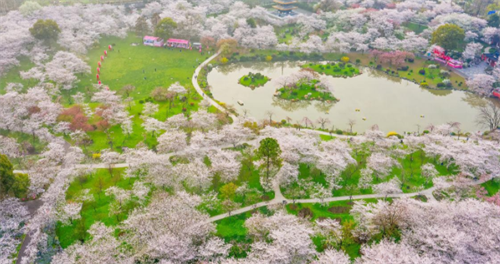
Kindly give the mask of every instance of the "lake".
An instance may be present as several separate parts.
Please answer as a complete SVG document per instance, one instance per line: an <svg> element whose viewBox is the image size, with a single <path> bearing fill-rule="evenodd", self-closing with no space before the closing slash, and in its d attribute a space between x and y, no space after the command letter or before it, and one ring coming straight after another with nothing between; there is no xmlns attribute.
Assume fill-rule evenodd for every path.
<svg viewBox="0 0 500 264"><path fill-rule="evenodd" d="M325 128L348 130L348 123L350 119L355 120L353 131L362 132L377 124L381 130L400 132L416 131L420 125L420 131L431 124L437 125L449 122L460 122L462 131L471 132L484 129L477 125L475 121L478 114L478 108L488 100L468 92L449 90L433 90L422 88L411 82L368 68L361 68L362 74L352 78L336 78L328 76L334 87L333 95L341 101L333 103L328 103L316 101L308 101L292 102L274 97L275 90L281 88L273 81L284 75L289 75L300 70L300 62L253 62L219 66L213 69L208 75L208 80L213 97L217 100L234 106L241 115L246 114L259 120L269 119L267 112L272 111L274 121L280 121L287 118L292 118L292 123L301 122L306 117L315 122L320 117L327 118L331 121ZM238 80L250 72L255 73L259 72L273 79L263 86L253 89L238 84ZM241 101L245 104L241 106L236 101ZM315 123L316 128L321 125Z"/></svg>

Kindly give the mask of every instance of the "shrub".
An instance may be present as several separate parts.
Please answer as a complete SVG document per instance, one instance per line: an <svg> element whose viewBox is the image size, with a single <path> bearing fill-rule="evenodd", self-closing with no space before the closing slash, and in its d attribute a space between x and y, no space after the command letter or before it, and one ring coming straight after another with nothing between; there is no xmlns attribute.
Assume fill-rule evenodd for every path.
<svg viewBox="0 0 500 264"><path fill-rule="evenodd" d="M382 65L378 64L376 67L376 69L380 70L381 68L382 70Z"/></svg>
<svg viewBox="0 0 500 264"><path fill-rule="evenodd" d="M339 72L342 70L339 68L334 68L333 71L335 72Z"/></svg>
<svg viewBox="0 0 500 264"><path fill-rule="evenodd" d="M350 58L346 56L345 56L341 58L341 61L345 63L348 63L350 60Z"/></svg>
<svg viewBox="0 0 500 264"><path fill-rule="evenodd" d="M288 122L284 119L280 121L282 122L281 123L284 125Z"/></svg>
<svg viewBox="0 0 500 264"><path fill-rule="evenodd" d="M348 68L352 68L352 65L348 64L347 65L346 67Z"/></svg>
<svg viewBox="0 0 500 264"><path fill-rule="evenodd" d="M401 67L397 70L404 71L408 71L409 67L410 66L404 66L402 67Z"/></svg>
<svg viewBox="0 0 500 264"><path fill-rule="evenodd" d="M427 82L423 82L419 84L421 85L419 86L424 87L428 87L428 83Z"/></svg>
<svg viewBox="0 0 500 264"><path fill-rule="evenodd" d="M441 76L445 77L449 77L450 76L450 72L449 72L446 70L441 70L440 73Z"/></svg>
<svg viewBox="0 0 500 264"><path fill-rule="evenodd" d="M356 63L359 64L361 62L360 59L356 59Z"/></svg>
<svg viewBox="0 0 500 264"><path fill-rule="evenodd" d="M228 63L228 59L226 57L222 57L224 58L221 58L220 62L223 64L227 64Z"/></svg>
<svg viewBox="0 0 500 264"><path fill-rule="evenodd" d="M268 61L272 61L273 57L269 55L267 56L266 56L265 60Z"/></svg>
<svg viewBox="0 0 500 264"><path fill-rule="evenodd" d="M419 74L424 75L425 75L425 69L420 69L419 72Z"/></svg>
<svg viewBox="0 0 500 264"><path fill-rule="evenodd" d="M437 87L440 88L445 87L445 84L442 82L438 83L437 82Z"/></svg>
<svg viewBox="0 0 500 264"><path fill-rule="evenodd" d="M425 130L424 129L423 134L429 134L430 133L429 130Z"/></svg>
<svg viewBox="0 0 500 264"><path fill-rule="evenodd" d="M414 61L414 59L413 58L409 58L408 61L408 62L413 63Z"/></svg>
<svg viewBox="0 0 500 264"><path fill-rule="evenodd" d="M27 196L29 185L30 187L30 180L28 174L15 174L14 177L14 182L12 186L11 187L14 193L15 197L19 198L23 198Z"/></svg>
<svg viewBox="0 0 500 264"><path fill-rule="evenodd" d="M93 153L92 156L93 159L100 159L101 155L100 153Z"/></svg>
<svg viewBox="0 0 500 264"><path fill-rule="evenodd" d="M343 134L343 131L340 129L336 129L335 132L336 134L341 135Z"/></svg>

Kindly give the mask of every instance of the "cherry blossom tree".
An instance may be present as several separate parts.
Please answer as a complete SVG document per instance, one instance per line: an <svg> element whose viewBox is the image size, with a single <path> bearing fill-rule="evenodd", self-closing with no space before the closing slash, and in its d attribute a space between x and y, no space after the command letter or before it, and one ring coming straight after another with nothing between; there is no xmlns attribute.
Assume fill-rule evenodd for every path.
<svg viewBox="0 0 500 264"><path fill-rule="evenodd" d="M486 95L486 96L490 94L493 88L493 84L495 83L495 78L490 75L484 74L474 74L472 78L467 80L467 84L471 89L473 91L481 95Z"/></svg>
<svg viewBox="0 0 500 264"><path fill-rule="evenodd" d="M229 182L234 180L238 177L241 167L241 163L237 160L239 156L239 152L232 151L226 150L222 150L216 149L218 150L213 150L209 151L208 156L211 162L211 167L210 169L212 174L218 174L222 182Z"/></svg>
<svg viewBox="0 0 500 264"><path fill-rule="evenodd" d="M51 263L60 264L75 264L79 263L83 264L100 263L110 263L114 264L123 263L128 263L133 260L127 258L120 247L120 242L114 237L114 229L110 227L106 227L102 222L96 222L89 228L88 232L92 238L82 244L76 243L70 246L53 258Z"/></svg>
<svg viewBox="0 0 500 264"><path fill-rule="evenodd" d="M468 43L463 53L463 58L472 60L480 56L482 51L483 46L479 43Z"/></svg>
<svg viewBox="0 0 500 264"><path fill-rule="evenodd" d="M61 206L58 213L59 213L58 217L61 222L67 225L69 224L73 224L74 219L75 220L80 219L80 212L82 208L82 203L69 202Z"/></svg>
<svg viewBox="0 0 500 264"><path fill-rule="evenodd" d="M207 221L209 216L199 212L195 208L201 201L200 197L190 195L181 191L176 195L170 195L166 193L161 193L152 198L151 202L147 207L135 209L123 223L123 227L127 232L125 239L132 248L142 256L147 256L167 260L173 262L184 262L201 258L211 258L209 251L218 256L227 254L228 247L223 244L210 240L211 233L215 231L214 225Z"/></svg>
<svg viewBox="0 0 500 264"><path fill-rule="evenodd" d="M375 177L378 179L382 179L386 177L390 172L393 166L395 166L399 165L396 160L381 153L372 153L372 154L367 160L367 167L371 169L375 173Z"/></svg>
<svg viewBox="0 0 500 264"><path fill-rule="evenodd" d="M49 79L64 87L62 89L68 90L73 88L73 84L78 80L75 74L80 73L90 73L90 66L82 60L72 53L61 51L56 53L51 61L45 65L45 71Z"/></svg>
<svg viewBox="0 0 500 264"><path fill-rule="evenodd" d="M10 198L0 201L0 232L3 234L0 238L0 263L11 263L16 260L13 257L17 251L17 247L20 242L16 237L16 235L23 231L23 223L29 219L29 213L24 204L23 204L17 199Z"/></svg>
<svg viewBox="0 0 500 264"><path fill-rule="evenodd" d="M185 133L181 131L177 130L169 130L157 138L158 142L158 144L157 148L160 153L164 153L175 152L183 150L187 147L187 143L186 141L187 137Z"/></svg>

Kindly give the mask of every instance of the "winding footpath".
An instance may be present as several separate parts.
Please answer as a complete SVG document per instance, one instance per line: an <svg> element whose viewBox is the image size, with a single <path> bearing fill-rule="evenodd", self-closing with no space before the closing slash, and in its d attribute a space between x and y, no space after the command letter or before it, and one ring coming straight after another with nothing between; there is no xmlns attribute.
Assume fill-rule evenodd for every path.
<svg viewBox="0 0 500 264"><path fill-rule="evenodd" d="M325 198L297 199L290 200L283 196L278 183L273 183L273 190L275 194L275 198L269 201L261 202L226 213L209 218L207 222L213 222L250 211L254 210L261 207L280 204L285 205L289 203L323 203L336 201L355 200L374 198L378 199L387 198L406 198L421 195L426 196L429 201L435 201L433 194L437 187L433 187L419 192L390 194L386 195L382 194L373 194L345 196ZM232 118L234 122L238 122L239 118L235 115L229 112L217 102L205 94L201 87L199 86L197 78L203 68L207 66L213 59L220 55L220 52L215 54L199 65L196 69L192 77L192 84L200 96L210 102L210 104L222 112L226 113ZM73 168L105 169L106 168L125 168L131 165L127 163L121 163L113 164L100 163L96 164L76 164ZM39 200L26 203L32 217L37 210L43 203ZM23 242L15 263L19 263L25 254L25 248L30 239L29 234L27 236ZM310 129L301 129L301 130L322 135L332 136L327 132ZM340 135L334 135L335 138L340 138L347 139L352 136ZM184 153L183 151L166 154L170 157ZM257 139L253 139L242 143L257 144ZM233 144L222 145L216 147L223 148L232 148ZM29 170L14 170L14 173L29 173ZM477 185L485 181L477 181L472 184ZM200 150L207 150L214 147L208 147ZM68 143L65 147L66 151L69 147ZM65 166L60 166L56 168L62 168Z"/></svg>

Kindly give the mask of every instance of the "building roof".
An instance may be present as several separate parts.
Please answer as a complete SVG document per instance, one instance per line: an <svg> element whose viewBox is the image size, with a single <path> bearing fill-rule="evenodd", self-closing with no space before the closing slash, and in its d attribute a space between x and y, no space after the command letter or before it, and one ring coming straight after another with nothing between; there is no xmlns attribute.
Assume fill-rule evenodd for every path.
<svg viewBox="0 0 500 264"><path fill-rule="evenodd" d="M142 39L147 40L154 40L155 41L161 39L159 37L151 36L144 36L144 38Z"/></svg>
<svg viewBox="0 0 500 264"><path fill-rule="evenodd" d="M488 59L497 61L500 55L498 52L494 52L496 53L488 53L482 54L488 58Z"/></svg>
<svg viewBox="0 0 500 264"><path fill-rule="evenodd" d="M178 39L168 39L168 41L166 42L171 43L185 44L189 44L189 41L188 40Z"/></svg>
<svg viewBox="0 0 500 264"><path fill-rule="evenodd" d="M290 11L295 9L298 7L292 6L283 6L277 5L272 7L280 11Z"/></svg>
<svg viewBox="0 0 500 264"><path fill-rule="evenodd" d="M294 0L274 0L273 2L281 5L295 4L298 2Z"/></svg>

